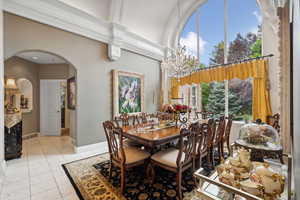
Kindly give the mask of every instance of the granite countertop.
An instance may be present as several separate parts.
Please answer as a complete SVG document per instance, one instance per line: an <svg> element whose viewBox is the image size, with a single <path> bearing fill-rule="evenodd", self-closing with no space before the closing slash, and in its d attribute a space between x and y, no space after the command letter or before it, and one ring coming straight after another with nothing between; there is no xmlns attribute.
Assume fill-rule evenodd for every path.
<svg viewBox="0 0 300 200"><path fill-rule="evenodd" d="M5 114L5 122L4 122L6 127L9 128L10 128L14 126L22 120L22 117L21 112L17 112L19 113L9 114Z"/></svg>

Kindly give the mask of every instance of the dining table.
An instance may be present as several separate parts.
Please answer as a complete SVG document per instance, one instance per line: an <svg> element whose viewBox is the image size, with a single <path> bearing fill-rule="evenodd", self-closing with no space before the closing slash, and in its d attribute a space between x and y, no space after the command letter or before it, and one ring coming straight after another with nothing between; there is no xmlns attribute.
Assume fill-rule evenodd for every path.
<svg viewBox="0 0 300 200"><path fill-rule="evenodd" d="M123 136L135 142L143 145L150 148L154 148L156 146L166 144L171 142L179 138L180 136L180 128L174 125L170 125L172 126L157 126L153 127L149 126L140 127L130 126L126 126L122 127L123 131Z"/></svg>
<svg viewBox="0 0 300 200"><path fill-rule="evenodd" d="M122 128L124 137L129 139L135 142L151 149L157 146L169 143L178 139L179 139L180 135L180 129L181 129L180 125L176 125L174 122L172 125L158 124L160 125L152 126L148 124L141 126L123 126ZM207 120L191 120L190 123L194 123L198 121L201 123L207 123Z"/></svg>

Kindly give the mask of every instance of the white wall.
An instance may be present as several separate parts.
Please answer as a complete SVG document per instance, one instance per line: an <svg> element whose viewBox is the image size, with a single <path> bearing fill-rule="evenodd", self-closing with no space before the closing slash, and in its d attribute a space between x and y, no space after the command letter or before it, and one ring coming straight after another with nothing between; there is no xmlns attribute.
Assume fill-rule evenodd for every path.
<svg viewBox="0 0 300 200"><path fill-rule="evenodd" d="M4 84L3 86L4 80L4 68L3 51L4 47L3 49L3 15L2 8L3 0L0 0L0 46L1 44L0 51L0 172L4 167L5 163L4 162L4 99L3 101L4 95Z"/></svg>
<svg viewBox="0 0 300 200"><path fill-rule="evenodd" d="M75 142L77 137L76 137L77 135L76 130L76 126L77 114L76 110L71 110L67 108L67 111L69 115L69 124L70 136L73 138L73 142ZM76 77L76 69L74 67L70 66L69 67L69 77L67 78Z"/></svg>
<svg viewBox="0 0 300 200"><path fill-rule="evenodd" d="M279 58L280 54L279 49L280 40L278 30L279 32L279 26L275 23L279 23L279 21L275 21L280 19L276 16L276 11L272 9L270 3L265 3L269 6L265 6L263 11L262 9L263 14L262 29L262 54L265 55L273 54L274 56L270 58L269 59L269 67L268 72L270 84L270 93L271 105L272 113L280 113L280 98L278 98L280 87L279 70ZM267 9L267 8L271 10L268 14Z"/></svg>
<svg viewBox="0 0 300 200"><path fill-rule="evenodd" d="M101 124L103 121L111 119L112 113L112 95L111 91L112 85L111 74L111 70L116 69L141 73L145 74L145 111L151 113L157 111L159 102L160 82L160 62L147 57L130 52L122 50L122 56L118 61L114 62L109 61L107 57L107 45L103 43L83 37L42 24L20 17L11 14L5 13L4 19L5 53L5 58L9 58L18 52L26 50L40 50L54 53L64 58L76 68L77 72L77 91L78 93L76 115L76 146L80 146L97 143L105 141L105 136L103 128Z"/></svg>
<svg viewBox="0 0 300 200"><path fill-rule="evenodd" d="M300 88L300 36L299 38L300 32L300 5L299 0L294 0L294 4L293 33L293 89L293 122L294 126L293 135L293 152L294 166L295 184L296 196L298 196L294 199L300 199L300 185L299 187L300 181L300 147L299 149L300 143Z"/></svg>

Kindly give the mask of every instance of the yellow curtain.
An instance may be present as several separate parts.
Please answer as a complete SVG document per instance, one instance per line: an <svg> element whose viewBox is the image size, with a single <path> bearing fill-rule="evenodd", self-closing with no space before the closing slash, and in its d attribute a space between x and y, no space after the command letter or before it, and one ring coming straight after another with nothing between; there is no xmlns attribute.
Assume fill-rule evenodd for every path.
<svg viewBox="0 0 300 200"><path fill-rule="evenodd" d="M171 83L171 98L179 98L179 89L180 85L179 81L181 81L175 78L172 78Z"/></svg>
<svg viewBox="0 0 300 200"><path fill-rule="evenodd" d="M253 119L258 119L259 117L262 121L266 122L267 116L272 114L271 110L269 90L267 86L268 76L267 70L268 64L266 60L253 60L255 61L240 63L227 66L222 66L215 68L203 70L193 73L192 75L183 77L179 79L172 79L171 84L171 92L172 98L179 98L179 87L184 85L199 84L204 82L207 83L215 81L221 81L228 80L236 78L243 80L252 77L253 79L252 109Z"/></svg>
<svg viewBox="0 0 300 200"><path fill-rule="evenodd" d="M260 119L264 122L267 122L267 116L272 115L270 100L270 97L268 85L267 65L267 61L261 59L260 63L257 63L257 67L255 67L257 75L256 77L253 77L253 85L252 106L252 114L254 119Z"/></svg>

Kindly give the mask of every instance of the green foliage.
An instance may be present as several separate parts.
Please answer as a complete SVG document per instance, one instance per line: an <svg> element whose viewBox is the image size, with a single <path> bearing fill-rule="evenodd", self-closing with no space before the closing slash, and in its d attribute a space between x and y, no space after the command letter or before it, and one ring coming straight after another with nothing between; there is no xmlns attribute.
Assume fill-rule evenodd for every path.
<svg viewBox="0 0 300 200"><path fill-rule="evenodd" d="M202 100L202 108L203 106L204 110L207 110L208 99L210 92L210 87L209 83L201 83Z"/></svg>
<svg viewBox="0 0 300 200"><path fill-rule="evenodd" d="M259 38L259 40L255 40L257 41L253 44L252 45L250 49L251 49L251 53L250 57L251 57L253 58L262 56L262 42Z"/></svg>
<svg viewBox="0 0 300 200"><path fill-rule="evenodd" d="M224 41L219 42L217 45L215 45L213 50L211 54L210 62L210 66L211 65L223 64L224 62Z"/></svg>
<svg viewBox="0 0 300 200"><path fill-rule="evenodd" d="M141 82L140 78L128 76L119 76L119 112L122 113L130 113L141 112Z"/></svg>
<svg viewBox="0 0 300 200"><path fill-rule="evenodd" d="M214 117L218 118L222 115L224 115L225 109L225 87L224 83L217 82L211 84L211 89L208 97L207 110L214 113ZM229 91L228 97L229 99L229 105L231 105L229 109L229 114L233 116L235 119L235 116L239 116L241 113L242 106L240 101L237 95Z"/></svg>
<svg viewBox="0 0 300 200"><path fill-rule="evenodd" d="M230 89L229 92L228 96L229 102L229 115L233 116L233 119L238 120L242 119L241 118L240 116L242 115L242 104L241 100L237 94L232 92L231 91Z"/></svg>
<svg viewBox="0 0 300 200"><path fill-rule="evenodd" d="M219 117L220 115L224 115L225 109L225 90L224 83L212 83L211 86L212 86L208 97L207 110L210 112L214 113L214 117Z"/></svg>

